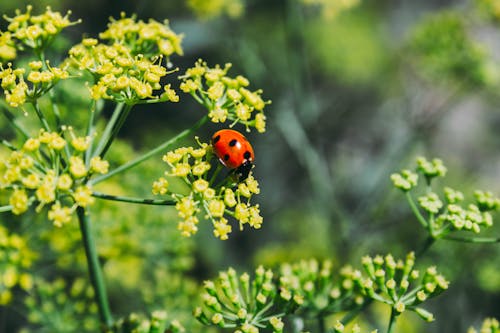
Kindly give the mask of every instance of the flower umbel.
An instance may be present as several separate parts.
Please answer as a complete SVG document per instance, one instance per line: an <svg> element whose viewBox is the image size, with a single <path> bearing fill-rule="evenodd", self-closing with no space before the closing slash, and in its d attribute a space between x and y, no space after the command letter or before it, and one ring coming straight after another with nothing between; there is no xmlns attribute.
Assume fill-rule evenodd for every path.
<svg viewBox="0 0 500 333"><path fill-rule="evenodd" d="M417 188L417 183L418 175L408 170L404 170L399 174L393 174L391 178L395 186L404 191L411 207L419 220L426 228L433 239L446 238L451 234L457 231L466 231L478 234L482 228L493 226L493 218L490 212L500 210L500 199L494 196L492 192L477 190L474 192L475 202L464 204L464 194L457 190L444 186L442 191L445 197L441 199L437 192L432 189L432 179L436 177L443 177L446 173L446 168L440 159L434 159L430 161L423 157L417 159L417 165L416 169L419 174L425 177L427 189L425 195L418 197L418 202L420 206L428 215L422 214L417 206L414 202L412 192Z"/></svg>
<svg viewBox="0 0 500 333"><path fill-rule="evenodd" d="M238 276L235 270L231 268L226 271L220 272L217 280L204 282L204 291L202 295L203 305L194 310L195 317L203 324L231 328L248 333L259 332L259 328L268 328L277 333L282 332L284 325L280 318L287 314L292 313L302 301L301 297L296 297L291 293L278 292L278 288L273 281L273 272L260 266L255 270L255 276L252 281L246 272Z"/></svg>
<svg viewBox="0 0 500 333"><path fill-rule="evenodd" d="M24 290L30 290L33 285L33 277L28 271L31 266L33 261L36 257L35 253L29 249L24 239L18 235L9 233L7 229L0 224L0 253L3 253L0 257L0 305L5 305L11 302L13 298L13 294L12 289L17 286L21 287Z"/></svg>
<svg viewBox="0 0 500 333"><path fill-rule="evenodd" d="M32 204L37 203L37 212L49 205L48 216L54 225L59 227L69 222L77 206L86 207L94 202L91 189L86 183L88 178L97 173L105 173L108 169L108 162L100 159L86 167L80 146L75 147L71 145L66 137L69 129L60 133L47 131L42 129L37 137L27 139L22 148L11 152L9 157L3 163L3 168L0 174L0 189L12 192L9 199L12 212L17 215L24 214ZM85 142L90 141L90 137L75 137L71 129L73 141Z"/></svg>
<svg viewBox="0 0 500 333"><path fill-rule="evenodd" d="M10 18L4 15L4 17L9 23L7 28L12 35L12 37L19 41L25 46L35 49L43 49L48 46L59 33L66 27L80 23L80 20L74 21L70 21L69 17L72 11L68 11L64 17L61 13L52 11L50 7L46 7L45 13L38 15L32 15L32 6L28 5L24 14L20 10L16 10L16 16Z"/></svg>
<svg viewBox="0 0 500 333"><path fill-rule="evenodd" d="M302 298L303 302L297 311L306 317L325 316L323 315L353 310L361 306L365 302L360 287L353 283L354 276L352 268L348 266L341 268L339 276L334 276L331 261L326 260L320 263L316 260L312 259L290 264L286 263L280 266L280 285L282 292L292 293Z"/></svg>
<svg viewBox="0 0 500 333"><path fill-rule="evenodd" d="M258 204L252 205L250 200L253 195L260 192L258 182L251 174L242 182L238 183L229 175L221 180L216 176L222 167L211 150L211 146L205 143L199 143L199 147L181 147L169 152L163 156L163 161L168 164L169 170L161 177L153 183L152 192L157 195L171 195L176 202L176 208L181 219L177 227L184 236L191 236L197 232L200 217L211 220L214 228L213 235L222 240L227 240L233 228L229 223L228 218L233 217L238 220L240 231L246 224L255 229L259 229L263 222ZM188 186L188 193L184 194L170 191L170 181L166 178L177 178ZM219 170L213 170L212 164L217 163Z"/></svg>
<svg viewBox="0 0 500 333"><path fill-rule="evenodd" d="M163 24L153 20L146 23L141 20L137 21L135 17L126 17L123 13L119 20L111 19L107 30L98 36L105 42L92 38L84 38L80 44L75 46L69 51L71 63L80 70L85 70L91 73L95 82L89 87L92 98L96 100L102 98L130 104L136 104L142 101L155 102L169 101L176 102L180 100L170 84L161 84L162 79L167 75L176 71L167 69L171 67L169 57L175 53L182 55L181 41L183 37L176 34L169 28L167 20Z"/></svg>
<svg viewBox="0 0 500 333"><path fill-rule="evenodd" d="M226 76L232 64L226 64L223 68L218 65L212 68L208 67L207 63L199 59L192 68L187 69L184 75L180 76L182 82L180 86L181 90L192 95L198 102L208 109L208 115L212 122L217 123L224 123L229 120L232 127L239 122L244 125L249 132L251 126L261 133L265 131L265 120L264 107L271 102L262 100L262 90L251 91L247 88L250 83L246 78L240 75L233 77Z"/></svg>
<svg viewBox="0 0 500 333"><path fill-rule="evenodd" d="M431 266L422 273L414 269L415 257L413 251L407 255L405 260L396 260L389 254L384 257L378 255L374 257L366 256L362 258L362 263L366 276L363 276L360 271L355 274L354 282L361 287L365 297L390 305L395 313L400 314L406 310L413 311L426 321L434 321L433 315L424 309L419 307L420 304L431 297L435 297L448 288L449 282L441 275L437 272L435 267Z"/></svg>

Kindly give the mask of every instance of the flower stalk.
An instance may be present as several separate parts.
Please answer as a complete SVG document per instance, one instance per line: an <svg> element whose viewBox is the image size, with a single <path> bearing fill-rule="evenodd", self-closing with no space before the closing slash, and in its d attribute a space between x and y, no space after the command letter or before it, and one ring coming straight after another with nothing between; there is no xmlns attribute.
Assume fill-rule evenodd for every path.
<svg viewBox="0 0 500 333"><path fill-rule="evenodd" d="M97 192L93 192L92 195L97 198L114 201L125 202L130 203L150 205L158 205L171 206L177 203L173 200L151 199L144 198L140 198L123 196L118 196Z"/></svg>
<svg viewBox="0 0 500 333"><path fill-rule="evenodd" d="M181 132L171 139L161 144L155 148L135 159L129 162L124 164L109 172L100 176L94 178L90 180L90 184L94 185L107 179L117 174L125 171L132 168L137 165L141 163L151 157L165 150L197 130L208 120L208 116L204 116L190 128L185 130Z"/></svg>
<svg viewBox="0 0 500 333"><path fill-rule="evenodd" d="M85 251L90 279L95 293L95 299L97 303L101 322L107 327L111 327L113 323L113 320L111 315L107 293L104 279L100 265L93 236L92 236L90 220L89 219L84 208L78 206L77 210L77 214L79 222L82 239Z"/></svg>

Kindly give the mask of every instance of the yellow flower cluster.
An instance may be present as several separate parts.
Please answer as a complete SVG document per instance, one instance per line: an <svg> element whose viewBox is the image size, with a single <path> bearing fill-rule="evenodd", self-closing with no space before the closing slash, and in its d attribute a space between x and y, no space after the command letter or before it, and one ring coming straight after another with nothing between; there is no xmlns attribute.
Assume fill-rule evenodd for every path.
<svg viewBox="0 0 500 333"><path fill-rule="evenodd" d="M16 16L12 18L4 16L5 19L9 22L8 29L12 34L12 36L23 43L24 45L34 49L42 49L48 45L53 39L54 37L60 33L62 29L80 22L80 20L71 22L68 18L72 11L68 11L66 15L62 16L60 12L53 12L50 7L47 7L45 13L38 15L31 15L32 6L28 5L25 13L22 14L20 10L16 10Z"/></svg>
<svg viewBox="0 0 500 333"><path fill-rule="evenodd" d="M218 65L213 68L209 68L206 62L198 60L192 68L187 69L184 75L180 76L182 82L180 86L181 90L186 93L190 93L198 102L206 107L209 111L208 115L212 122L216 123L230 121L232 126L238 123L244 124L249 131L249 127L255 127L259 133L265 132L266 118L263 110L270 101L264 101L261 96L263 90L251 91L247 88L250 84L247 78L239 75L233 79L226 75L232 64L226 64L223 69Z"/></svg>
<svg viewBox="0 0 500 333"><path fill-rule="evenodd" d="M69 51L71 61L81 70L90 71L96 80L96 84L90 86L91 97L96 100L103 98L131 104L137 103L141 100L171 101L176 103L179 98L169 84L162 86L160 82L163 77L172 72L165 67L161 56L150 59L140 54L134 55L130 47L125 44L116 43L111 45L99 43L97 39L87 38Z"/></svg>
<svg viewBox="0 0 500 333"><path fill-rule="evenodd" d="M499 333L500 331L500 322L495 318L486 318L482 323L480 328L478 332L474 327L470 327L467 332L468 333Z"/></svg>
<svg viewBox="0 0 500 333"><path fill-rule="evenodd" d="M175 53L179 55L183 55L181 44L183 36L177 34L171 30L168 24L168 19L161 23L151 18L147 23L141 20L136 21L136 16L128 17L122 12L119 20L112 18L107 30L99 34L99 37L104 40L109 40L114 44L128 45L133 56L141 54L146 58L155 55L160 54L168 58L170 56Z"/></svg>
<svg viewBox="0 0 500 333"><path fill-rule="evenodd" d="M35 259L35 253L28 248L24 239L15 234L10 234L6 228L0 225L0 253L2 254L0 257L0 305L8 304L12 299L13 295L11 289L18 286L25 290L28 290L32 288L33 282L32 276L25 271L31 267L33 259Z"/></svg>
<svg viewBox="0 0 500 333"><path fill-rule="evenodd" d="M213 18L227 14L230 18L237 18L242 15L244 10L244 6L242 0L214 0L210 1L200 0L188 0L187 4L192 11L200 18L204 19L208 19Z"/></svg>
<svg viewBox="0 0 500 333"><path fill-rule="evenodd" d="M4 32L0 31L0 60L11 60L15 58L17 54L17 52L14 41L12 38L12 34L9 32Z"/></svg>
<svg viewBox="0 0 500 333"><path fill-rule="evenodd" d="M13 214L20 215L27 211L31 204L38 203L37 211L41 210L45 205L50 205L48 216L55 226L59 227L70 221L73 213L78 206L85 207L94 202L91 189L86 184L86 180L93 174L97 173L102 174L107 173L109 164L98 156L92 158L86 163L83 158L83 152L87 150L91 141L90 137L76 137L71 128L66 128L62 135L69 133L67 139L58 133L41 130L37 137L27 139L21 149L12 151L9 157L4 160L0 174L0 189L12 191L9 201Z"/></svg>
<svg viewBox="0 0 500 333"><path fill-rule="evenodd" d="M63 79L67 79L69 75L65 68L51 67L48 61L45 63L46 69L41 61L33 61L29 63L30 70L25 78L26 70L23 68L12 68L12 64L8 62L7 67L3 67L0 63L0 82L5 94L5 98L8 104L13 107L18 107L23 105L27 100L36 99L51 89L58 82Z"/></svg>
<svg viewBox="0 0 500 333"><path fill-rule="evenodd" d="M77 326L79 332L99 332L99 323L96 317L99 308L93 299L94 295L94 290L86 280L82 278L75 279L71 282L62 278L58 278L52 281L47 281L39 277L35 281L35 289L24 300L25 305L29 311L29 320L31 324L46 328L50 331L55 332L59 332L66 329L72 330ZM54 323L54 312L59 320L67 325L64 329ZM70 301L73 306L67 306Z"/></svg>
<svg viewBox="0 0 500 333"><path fill-rule="evenodd" d="M190 236L197 233L200 213L204 212L204 217L212 221L214 229L213 234L221 240L226 240L233 229L228 221L227 216L233 216L238 222L241 231L246 223L257 230L261 227L263 220L260 215L259 204L253 206L250 202L252 195L260 193L259 184L251 174L243 181L235 184L231 177L225 178L222 182L215 185L217 171L210 173L212 160L218 163L216 157L211 152L211 147L205 143L201 143L199 148L187 147L178 148L163 155L163 161L169 165L169 171L165 172L165 176L179 178L190 187L189 193L185 195L171 193L168 187L170 182L163 176L153 183L153 194L162 195L171 194L176 202L176 209L181 220L177 226L183 236Z"/></svg>

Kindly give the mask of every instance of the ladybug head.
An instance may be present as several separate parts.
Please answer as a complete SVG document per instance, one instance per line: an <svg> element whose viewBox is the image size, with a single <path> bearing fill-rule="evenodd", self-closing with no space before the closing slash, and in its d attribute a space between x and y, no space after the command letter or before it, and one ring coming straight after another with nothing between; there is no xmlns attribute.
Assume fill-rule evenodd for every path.
<svg viewBox="0 0 500 333"><path fill-rule="evenodd" d="M238 177L238 179L240 182L246 180L250 172L253 167L253 163L249 160L246 160L245 162L235 169L235 172Z"/></svg>

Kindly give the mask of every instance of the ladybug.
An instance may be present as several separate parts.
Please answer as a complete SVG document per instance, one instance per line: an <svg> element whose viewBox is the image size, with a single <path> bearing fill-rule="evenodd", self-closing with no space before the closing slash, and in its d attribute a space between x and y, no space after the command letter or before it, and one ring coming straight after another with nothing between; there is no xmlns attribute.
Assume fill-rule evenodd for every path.
<svg viewBox="0 0 500 333"><path fill-rule="evenodd" d="M254 160L254 152L251 145L244 135L237 131L228 129L224 129L216 132L212 137L211 142L215 153L219 159L220 162L227 168L235 171L239 177L239 180L245 180L248 176L252 168Z"/></svg>

